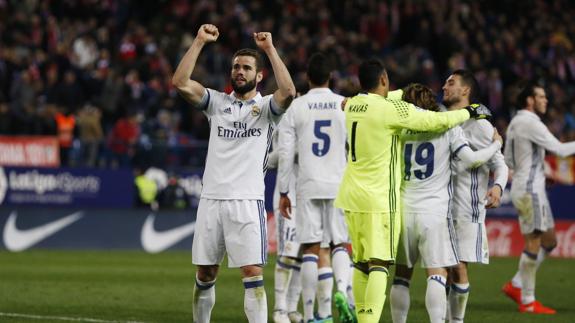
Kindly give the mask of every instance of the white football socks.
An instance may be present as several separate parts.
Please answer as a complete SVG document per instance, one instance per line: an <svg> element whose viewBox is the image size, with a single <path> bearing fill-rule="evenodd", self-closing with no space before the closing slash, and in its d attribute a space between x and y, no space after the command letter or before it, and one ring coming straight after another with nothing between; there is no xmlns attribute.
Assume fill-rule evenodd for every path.
<svg viewBox="0 0 575 323"><path fill-rule="evenodd" d="M318 314L320 318L326 318L332 315L331 309L332 303L332 294L334 282L333 277L334 276L333 271L331 267L323 267L318 269L317 301L318 299Z"/></svg>
<svg viewBox="0 0 575 323"><path fill-rule="evenodd" d="M207 282L203 282L199 280L196 275L196 283L194 288L193 301L193 323L210 323L211 312L214 306L215 302L215 280Z"/></svg>
<svg viewBox="0 0 575 323"><path fill-rule="evenodd" d="M426 291L425 302L429 317L431 323L435 323L444 322L444 317L446 309L447 300L445 288L446 286L446 278L440 275L432 275L427 278L427 287Z"/></svg>
<svg viewBox="0 0 575 323"><path fill-rule="evenodd" d="M302 295L304 315L304 321L313 320L314 318L314 306L318 280L318 256L314 254L304 254L302 260L301 273Z"/></svg>
<svg viewBox="0 0 575 323"><path fill-rule="evenodd" d="M349 280L350 278L350 268L351 261L347 249L343 247L336 247L332 252L332 266L335 279L336 285L337 290L345 294L347 293L347 289L350 284Z"/></svg>
<svg viewBox="0 0 575 323"><path fill-rule="evenodd" d="M410 306L410 300L409 287L410 281L406 279L400 277L396 277L393 282L390 293L390 298L391 314L393 323L405 323L407 320L408 313Z"/></svg>
<svg viewBox="0 0 575 323"><path fill-rule="evenodd" d="M536 282L537 260L532 255L528 255L528 253L524 252L521 255L519 265L519 269L521 277L522 289L521 293L522 303L527 304L533 302L535 299L535 286Z"/></svg>
<svg viewBox="0 0 575 323"><path fill-rule="evenodd" d="M453 283L451 286L449 296L450 309L451 315L450 322L463 322L465 314L466 308L467 303L469 295L469 283L460 284L458 283Z"/></svg>
<svg viewBox="0 0 575 323"><path fill-rule="evenodd" d="M243 282L245 290L244 299L244 310L249 322L252 323L267 323L267 318L268 314L267 309L267 299L264 285L263 276L256 276L244 278Z"/></svg>

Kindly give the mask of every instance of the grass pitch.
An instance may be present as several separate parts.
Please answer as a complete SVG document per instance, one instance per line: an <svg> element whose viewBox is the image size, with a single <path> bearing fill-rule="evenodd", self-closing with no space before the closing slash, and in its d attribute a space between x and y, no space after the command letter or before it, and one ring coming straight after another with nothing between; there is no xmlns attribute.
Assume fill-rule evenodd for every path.
<svg viewBox="0 0 575 323"><path fill-rule="evenodd" d="M102 323L135 321L140 322L167 322L172 323L192 321L192 294L194 283L194 270L189 252L168 252L155 255L129 251L58 251L34 250L21 253L0 252L0 322L98 322ZM500 292L500 287L516 272L517 258L494 258L489 266L470 266L471 293L466 316L466 323L481 322L575 322L575 302L572 297L575 281L571 276L575 265L575 260L547 259L538 273L537 297L546 305L556 308L559 314L548 316L540 316L517 313L515 305ZM246 322L243 310L243 287L238 270L230 270L222 266L216 286L216 304L212 316L212 322ZM428 322L424 303L425 281L423 270L417 270L414 277L411 290L412 300L408 322ZM273 307L273 256L265 270L266 286L271 323L271 311ZM391 322L388 298L381 322Z"/></svg>

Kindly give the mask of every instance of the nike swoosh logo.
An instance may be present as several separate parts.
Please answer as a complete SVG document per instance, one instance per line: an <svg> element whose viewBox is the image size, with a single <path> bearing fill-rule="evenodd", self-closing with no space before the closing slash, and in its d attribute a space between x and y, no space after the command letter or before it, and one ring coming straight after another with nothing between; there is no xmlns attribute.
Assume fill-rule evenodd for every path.
<svg viewBox="0 0 575 323"><path fill-rule="evenodd" d="M154 229L155 214L149 214L143 226L141 233L141 240L144 250L149 253L159 253L169 248L190 235L194 233L195 222L183 225L172 229L159 232Z"/></svg>
<svg viewBox="0 0 575 323"><path fill-rule="evenodd" d="M22 251L27 249L52 235L73 223L83 217L83 212L77 212L57 220L29 229L21 230L16 227L17 212L13 211L6 222L3 233L3 238L4 244L9 251Z"/></svg>

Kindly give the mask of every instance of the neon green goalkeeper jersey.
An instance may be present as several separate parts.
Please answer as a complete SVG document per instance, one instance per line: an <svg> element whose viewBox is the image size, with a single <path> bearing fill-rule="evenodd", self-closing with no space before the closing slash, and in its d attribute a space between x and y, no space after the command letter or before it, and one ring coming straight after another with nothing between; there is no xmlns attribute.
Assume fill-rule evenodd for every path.
<svg viewBox="0 0 575 323"><path fill-rule="evenodd" d="M377 213L398 212L401 203L400 196L400 189L403 171L403 146L399 136L403 128L418 131L431 131L442 132L469 119L469 113L465 109L447 112L434 112L420 109L406 102L396 99L397 92L390 92L389 99L379 95L371 93L358 95L349 99L345 106L346 124L349 148L348 161L334 206L347 211Z"/></svg>

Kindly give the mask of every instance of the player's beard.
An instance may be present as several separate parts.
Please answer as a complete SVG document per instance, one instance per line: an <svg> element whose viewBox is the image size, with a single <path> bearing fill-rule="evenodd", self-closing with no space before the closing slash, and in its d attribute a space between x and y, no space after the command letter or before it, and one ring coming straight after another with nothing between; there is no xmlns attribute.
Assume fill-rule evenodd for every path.
<svg viewBox="0 0 575 323"><path fill-rule="evenodd" d="M233 87L234 92L239 94L242 95L249 92L255 88L256 86L255 78L249 81L248 81L243 85L238 85L234 79L231 79L232 89Z"/></svg>
<svg viewBox="0 0 575 323"><path fill-rule="evenodd" d="M452 108L452 107L457 105L461 100L458 98L451 98L449 99L444 99L442 103L448 110Z"/></svg>

